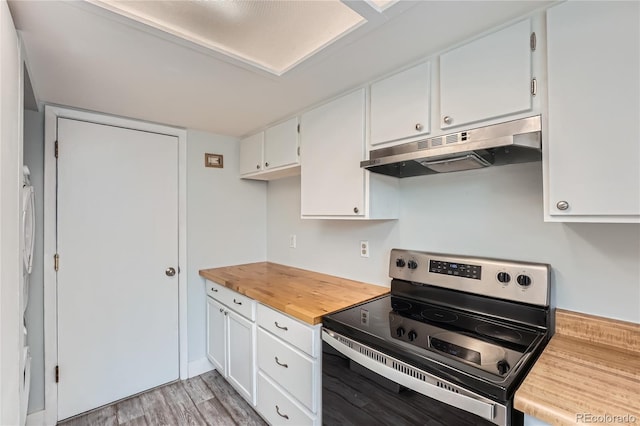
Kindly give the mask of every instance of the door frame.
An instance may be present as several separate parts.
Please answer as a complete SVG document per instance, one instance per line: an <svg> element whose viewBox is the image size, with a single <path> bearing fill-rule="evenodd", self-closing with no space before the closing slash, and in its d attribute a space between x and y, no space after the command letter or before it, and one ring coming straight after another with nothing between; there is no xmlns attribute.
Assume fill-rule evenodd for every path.
<svg viewBox="0 0 640 426"><path fill-rule="evenodd" d="M44 348L45 358L44 362L45 378L44 382L45 398L45 424L56 424L58 413L57 385L55 381L55 367L58 363L57 344L57 276L54 267L54 256L56 249L56 161L54 153L54 145L57 138L57 118L65 118L173 136L178 138L178 292L179 350L179 374L181 380L188 379L187 301L187 228L186 224L187 200L187 131L184 129L93 112L79 110L53 105L45 105L44 159Z"/></svg>

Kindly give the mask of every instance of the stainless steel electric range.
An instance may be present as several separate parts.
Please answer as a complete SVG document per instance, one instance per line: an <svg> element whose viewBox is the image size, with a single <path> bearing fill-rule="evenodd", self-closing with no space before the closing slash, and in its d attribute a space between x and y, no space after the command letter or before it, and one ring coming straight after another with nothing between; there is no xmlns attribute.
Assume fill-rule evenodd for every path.
<svg viewBox="0 0 640 426"><path fill-rule="evenodd" d="M456 424L481 424L516 425L522 423L522 414L513 409L513 394L550 337L550 266L543 264L431 253L394 249L391 253L389 274L392 279L390 294L324 317L322 336L324 341L360 371L395 385L400 389L428 397L417 405L418 413L404 420L393 420L394 424L430 423L434 419L420 418L425 412L419 408L442 403L455 408L453 414L436 411L435 417L454 415ZM338 408L331 406L332 397L323 395L325 424L331 424L330 418L347 425L349 415L361 416L366 403L361 401L343 405L350 407L336 417ZM400 413L408 413L409 408L398 408L404 398L398 397L392 405ZM375 412L371 416L373 423L386 424ZM362 416L352 424L364 421ZM451 424L445 420L440 424Z"/></svg>

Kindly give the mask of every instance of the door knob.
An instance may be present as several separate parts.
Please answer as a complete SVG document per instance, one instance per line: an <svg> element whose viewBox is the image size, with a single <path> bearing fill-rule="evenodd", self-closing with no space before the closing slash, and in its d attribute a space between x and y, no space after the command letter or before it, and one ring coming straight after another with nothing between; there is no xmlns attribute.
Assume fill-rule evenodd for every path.
<svg viewBox="0 0 640 426"><path fill-rule="evenodd" d="M176 270L172 267L170 267L165 270L165 274L170 277L171 277L175 276L176 272Z"/></svg>

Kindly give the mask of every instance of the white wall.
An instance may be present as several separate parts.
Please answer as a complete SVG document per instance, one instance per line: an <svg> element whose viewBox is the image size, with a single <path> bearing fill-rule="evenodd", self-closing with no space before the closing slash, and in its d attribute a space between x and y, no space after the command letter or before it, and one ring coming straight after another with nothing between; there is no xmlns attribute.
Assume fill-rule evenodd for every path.
<svg viewBox="0 0 640 426"><path fill-rule="evenodd" d="M268 260L387 286L390 281L387 275L389 249L395 247L449 253L473 255L549 263L552 267L553 296L557 307L640 323L640 224L564 224L543 222L541 162L454 173L401 179L400 218L397 222L375 222L299 220L299 178L268 182ZM370 241L371 259L359 258L358 244L362 238ZM298 234L299 249L288 249L288 234Z"/></svg>
<svg viewBox="0 0 640 426"><path fill-rule="evenodd" d="M27 339L32 358L31 372L31 386L28 412L33 413L44 409L44 327L43 310L44 298L43 275L43 258L44 180L44 109L40 112L24 110L24 162L29 168L31 172L31 182L35 192L35 206L36 228L33 267L29 287L29 302L26 313L28 333Z"/></svg>
<svg viewBox="0 0 640 426"><path fill-rule="evenodd" d="M188 285L188 313L189 361L196 361L205 357L206 310L206 296L203 278L197 274L200 269L266 260L266 186L264 182L241 180L238 173L239 147L236 139L202 132L189 130L187 135L188 175L187 251L189 280ZM224 154L224 169L204 168L204 153Z"/></svg>
<svg viewBox="0 0 640 426"><path fill-rule="evenodd" d="M300 176L268 182L267 213L267 251L269 261L321 272L380 285L389 286L387 275L389 257L388 250L398 244L398 221L317 220L300 218ZM370 258L360 257L359 245L361 240L369 240ZM296 235L297 248L289 248L289 237L292 233Z"/></svg>

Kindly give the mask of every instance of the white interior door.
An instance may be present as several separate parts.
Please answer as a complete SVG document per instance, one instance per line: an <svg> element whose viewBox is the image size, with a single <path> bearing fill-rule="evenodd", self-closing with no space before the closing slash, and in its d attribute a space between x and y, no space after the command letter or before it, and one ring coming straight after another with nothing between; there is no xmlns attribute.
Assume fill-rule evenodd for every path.
<svg viewBox="0 0 640 426"><path fill-rule="evenodd" d="M58 419L63 419L179 378L178 304L178 275L169 276L164 272L168 268L178 269L178 141L176 137L68 119L58 118L57 252L61 259L57 278L58 328L58 361L60 376L58 387Z"/></svg>

